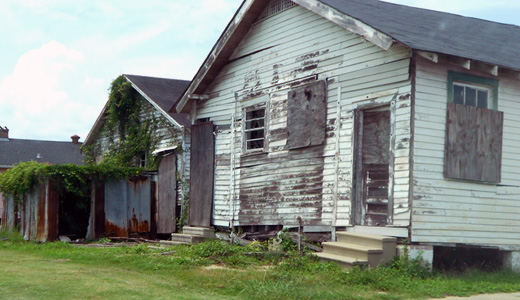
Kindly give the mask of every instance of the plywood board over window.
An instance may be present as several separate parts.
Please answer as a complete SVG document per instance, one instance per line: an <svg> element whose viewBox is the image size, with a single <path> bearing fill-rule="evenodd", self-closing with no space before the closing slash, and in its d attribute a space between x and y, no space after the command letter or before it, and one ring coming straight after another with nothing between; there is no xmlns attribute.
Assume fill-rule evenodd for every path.
<svg viewBox="0 0 520 300"><path fill-rule="evenodd" d="M502 144L503 128L503 112L496 111L452 103L448 103L447 116L447 128L445 168L445 174L446 178L484 182L499 183L501 179Z"/></svg>
<svg viewBox="0 0 520 300"><path fill-rule="evenodd" d="M320 81L313 84L297 88L289 92L288 99L288 130L287 149L297 149L312 146L321 145L325 142L326 120L327 107L326 102L326 85L324 81Z"/></svg>

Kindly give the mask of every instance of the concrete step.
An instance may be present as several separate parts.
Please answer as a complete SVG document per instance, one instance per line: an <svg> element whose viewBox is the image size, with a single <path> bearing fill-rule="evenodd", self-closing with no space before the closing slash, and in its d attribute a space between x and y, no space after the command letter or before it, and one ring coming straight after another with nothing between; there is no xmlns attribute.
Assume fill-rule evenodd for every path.
<svg viewBox="0 0 520 300"><path fill-rule="evenodd" d="M215 229L213 228L193 227L185 226L183 228L183 234L185 234L197 236L202 236L209 239L215 238Z"/></svg>
<svg viewBox="0 0 520 300"><path fill-rule="evenodd" d="M332 261L337 263L345 267L346 268L352 268L352 267L357 265L362 266L368 266L368 261L359 260L359 259L335 254L327 253L321 252L323 253L316 253L317 256L323 261Z"/></svg>
<svg viewBox="0 0 520 300"><path fill-rule="evenodd" d="M206 239L205 237L201 236L185 234L182 234L174 233L170 236L172 236L172 241L186 244L197 244L205 241Z"/></svg>
<svg viewBox="0 0 520 300"><path fill-rule="evenodd" d="M324 260L332 260L348 267L350 261L356 261L363 262L367 265L374 268L381 264L385 264L391 261L396 254L396 238L391 237L349 232L337 232L337 242L326 242L322 243L323 253L318 256Z"/></svg>
<svg viewBox="0 0 520 300"><path fill-rule="evenodd" d="M372 256L377 256L378 258L382 257L383 251L382 249L372 248L367 246L349 243L337 242L322 242L323 252L328 253L350 257L356 258L360 260L368 260Z"/></svg>
<svg viewBox="0 0 520 300"><path fill-rule="evenodd" d="M397 240L395 237L381 236L361 233L351 232L336 232L338 242L349 243L357 244L365 246L379 248L383 249L383 246L386 245L395 248Z"/></svg>

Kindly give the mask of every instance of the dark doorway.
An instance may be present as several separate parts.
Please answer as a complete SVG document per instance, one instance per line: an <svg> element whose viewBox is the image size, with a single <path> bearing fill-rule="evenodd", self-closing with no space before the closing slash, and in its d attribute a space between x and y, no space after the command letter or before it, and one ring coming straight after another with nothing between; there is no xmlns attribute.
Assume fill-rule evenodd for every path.
<svg viewBox="0 0 520 300"><path fill-rule="evenodd" d="M356 153L355 160L356 168L354 205L355 209L354 221L356 225L377 226L384 226L388 224L390 209L389 185L390 173L389 175L390 157L390 111L388 106L373 109L356 111Z"/></svg>
<svg viewBox="0 0 520 300"><path fill-rule="evenodd" d="M87 231L89 223L90 205L90 195L82 197L68 192L61 192L59 196L59 212L58 225L59 229L58 234L60 236L67 236L73 240L86 238Z"/></svg>

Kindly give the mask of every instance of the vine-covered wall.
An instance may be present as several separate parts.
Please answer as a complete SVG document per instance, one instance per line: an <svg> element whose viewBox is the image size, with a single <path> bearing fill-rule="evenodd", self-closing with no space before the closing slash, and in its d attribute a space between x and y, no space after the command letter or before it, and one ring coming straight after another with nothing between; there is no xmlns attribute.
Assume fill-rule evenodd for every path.
<svg viewBox="0 0 520 300"><path fill-rule="evenodd" d="M123 75L113 81L110 91L109 100L101 129L96 132L94 138L94 143L83 147L87 157L88 163L110 162L120 166L144 166L148 169L156 170L160 159L151 153L158 149L178 145L181 151L183 134L182 130L174 125L159 111L153 106L128 83Z"/></svg>

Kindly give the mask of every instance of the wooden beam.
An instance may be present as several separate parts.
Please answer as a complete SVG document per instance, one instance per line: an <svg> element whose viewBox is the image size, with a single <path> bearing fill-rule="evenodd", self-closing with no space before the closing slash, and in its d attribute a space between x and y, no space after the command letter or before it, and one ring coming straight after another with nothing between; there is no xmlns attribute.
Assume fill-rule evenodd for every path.
<svg viewBox="0 0 520 300"><path fill-rule="evenodd" d="M494 76L498 76L499 74L499 67L496 65L488 64L483 62L473 61L473 64L472 69L478 70L483 72L491 74Z"/></svg>
<svg viewBox="0 0 520 300"><path fill-rule="evenodd" d="M491 67L490 71L492 75L497 76L498 76L498 68L500 68L496 65L495 65Z"/></svg>
<svg viewBox="0 0 520 300"><path fill-rule="evenodd" d="M439 61L439 55L435 53L422 51L418 51L417 54L422 57L427 59L435 63L438 63Z"/></svg>
<svg viewBox="0 0 520 300"><path fill-rule="evenodd" d="M456 65L460 66L468 70L472 69L471 68L471 61L472 60L463 58L450 56L448 59L449 62Z"/></svg>
<svg viewBox="0 0 520 300"><path fill-rule="evenodd" d="M390 36L352 17L318 1L312 0L294 0L292 1L303 7L310 10L315 13L344 28L352 32L361 36L384 50L388 50L392 45L394 41Z"/></svg>

